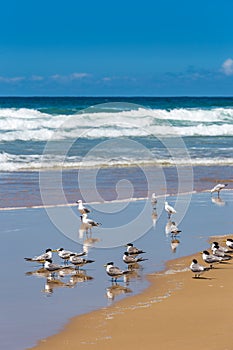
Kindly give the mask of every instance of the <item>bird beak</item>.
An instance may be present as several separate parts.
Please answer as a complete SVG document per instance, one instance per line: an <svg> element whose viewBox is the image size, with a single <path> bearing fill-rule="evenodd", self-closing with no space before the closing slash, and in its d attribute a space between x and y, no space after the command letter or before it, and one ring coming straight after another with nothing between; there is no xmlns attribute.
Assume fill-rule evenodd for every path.
<svg viewBox="0 0 233 350"><path fill-rule="evenodd" d="M106 263L105 265L102 266L107 267Z"/></svg>
<svg viewBox="0 0 233 350"><path fill-rule="evenodd" d="M58 252L58 249L52 249L52 252Z"/></svg>

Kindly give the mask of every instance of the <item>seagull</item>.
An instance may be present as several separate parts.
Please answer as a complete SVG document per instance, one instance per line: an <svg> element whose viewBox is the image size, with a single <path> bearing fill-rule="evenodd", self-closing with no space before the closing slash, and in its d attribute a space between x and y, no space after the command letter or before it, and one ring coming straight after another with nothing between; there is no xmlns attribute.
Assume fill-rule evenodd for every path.
<svg viewBox="0 0 233 350"><path fill-rule="evenodd" d="M173 207L169 205L167 201L165 201L165 209L168 213L168 217L170 220L171 214L175 214L176 212L176 211Z"/></svg>
<svg viewBox="0 0 233 350"><path fill-rule="evenodd" d="M52 252L53 252L55 251L49 248L47 249L46 249L45 253L42 254L38 256L36 256L32 258L23 258L27 261L42 263L44 263L46 259L52 259Z"/></svg>
<svg viewBox="0 0 233 350"><path fill-rule="evenodd" d="M70 256L69 261L78 268L85 265L86 264L96 262L93 260L88 260L75 255L76 254L70 254Z"/></svg>
<svg viewBox="0 0 233 350"><path fill-rule="evenodd" d="M82 215L85 214L90 213L90 210L87 208L83 206L82 200L79 200L75 202L78 204L78 209L81 215L82 213Z"/></svg>
<svg viewBox="0 0 233 350"><path fill-rule="evenodd" d="M93 220L87 217L87 214L86 213L82 215L81 219L83 223L87 225L87 227L91 230L92 227L97 226L101 226L101 223L96 222Z"/></svg>
<svg viewBox="0 0 233 350"><path fill-rule="evenodd" d="M207 250L203 250L205 251L201 252L202 256L202 258L206 263L210 264L210 268L214 267L211 265L215 263L219 263L225 260L223 259L225 258L216 255L210 254Z"/></svg>
<svg viewBox="0 0 233 350"><path fill-rule="evenodd" d="M56 250L60 258L64 260L64 264L67 264L71 254L72 254L78 257L86 255L86 252L82 251L84 252L79 253L75 253L71 251L66 250L63 248L59 248Z"/></svg>
<svg viewBox="0 0 233 350"><path fill-rule="evenodd" d="M226 238L226 243L227 247L230 247L228 248L233 249L233 239L229 238L227 240Z"/></svg>
<svg viewBox="0 0 233 350"><path fill-rule="evenodd" d="M199 264L197 260L195 259L193 259L191 265L190 264L190 269L194 274L194 278L199 278L201 274L202 274L207 271L210 270L210 267L205 267Z"/></svg>
<svg viewBox="0 0 233 350"><path fill-rule="evenodd" d="M157 199L155 193L152 193L151 199L151 203L153 207L155 207L157 203Z"/></svg>
<svg viewBox="0 0 233 350"><path fill-rule="evenodd" d="M125 246L127 247L127 251L129 255L134 255L134 256L145 253L146 252L142 250L135 247L135 245L134 247L132 243L129 243Z"/></svg>
<svg viewBox="0 0 233 350"><path fill-rule="evenodd" d="M219 196L219 194L221 190L225 188L228 184L218 184L215 186L210 190L211 194L215 192L219 193L218 194L218 198Z"/></svg>
<svg viewBox="0 0 233 350"><path fill-rule="evenodd" d="M106 268L106 273L113 279L111 280L116 282L118 278L131 272L129 271L131 270L122 270L118 267L114 266L114 263L112 262L110 262L103 266L107 267Z"/></svg>
<svg viewBox="0 0 233 350"><path fill-rule="evenodd" d="M140 257L135 257L131 255L127 252L124 252L123 259L124 262L129 265L133 264L147 260L148 260L148 259Z"/></svg>

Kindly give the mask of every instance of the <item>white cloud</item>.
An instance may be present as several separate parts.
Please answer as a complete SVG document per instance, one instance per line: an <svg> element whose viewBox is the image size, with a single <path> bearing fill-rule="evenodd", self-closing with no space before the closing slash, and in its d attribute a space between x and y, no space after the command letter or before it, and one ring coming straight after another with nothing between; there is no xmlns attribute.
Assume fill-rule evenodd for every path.
<svg viewBox="0 0 233 350"><path fill-rule="evenodd" d="M225 60L222 65L222 70L225 75L233 75L233 60L230 58L229 58Z"/></svg>
<svg viewBox="0 0 233 350"><path fill-rule="evenodd" d="M84 78L90 77L91 75L87 73L73 73L69 75L62 75L56 74L51 76L51 79L58 81L67 82L67 81L80 80Z"/></svg>
<svg viewBox="0 0 233 350"><path fill-rule="evenodd" d="M90 74L86 73L74 73L72 74L71 74L70 78L73 79L80 79L85 78L90 76Z"/></svg>
<svg viewBox="0 0 233 350"><path fill-rule="evenodd" d="M0 76L0 82L9 83L15 83L19 82L26 79L24 78L26 77L14 77L8 78L10 77L4 77Z"/></svg>

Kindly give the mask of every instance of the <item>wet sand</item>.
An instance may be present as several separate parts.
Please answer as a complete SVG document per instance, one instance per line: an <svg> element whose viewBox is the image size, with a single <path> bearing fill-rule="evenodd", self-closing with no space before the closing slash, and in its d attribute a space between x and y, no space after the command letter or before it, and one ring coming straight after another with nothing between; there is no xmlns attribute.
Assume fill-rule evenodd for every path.
<svg viewBox="0 0 233 350"><path fill-rule="evenodd" d="M33 348L37 350L62 349L95 349L119 349L123 348L134 349L174 349L185 350L189 349L222 350L232 349L231 335L233 327L233 308L232 299L233 281L232 277L233 269L233 260L228 263L219 264L214 268L203 275L198 279L193 277L192 273L188 268L193 257L197 258L200 263L206 266L198 252L192 256L173 260L168 263L165 271L149 275L150 287L141 294L121 300L110 307L77 317L73 318L67 326L58 334L47 339L41 340L37 346ZM222 242L223 237L217 241Z"/></svg>

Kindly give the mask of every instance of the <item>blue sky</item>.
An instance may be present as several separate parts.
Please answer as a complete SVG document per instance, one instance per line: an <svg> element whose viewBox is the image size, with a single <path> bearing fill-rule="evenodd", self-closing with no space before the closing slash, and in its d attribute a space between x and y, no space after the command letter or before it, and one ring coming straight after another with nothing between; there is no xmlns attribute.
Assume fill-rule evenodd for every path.
<svg viewBox="0 0 233 350"><path fill-rule="evenodd" d="M229 0L205 0L187 1L179 0L139 1L87 1L69 0L65 1L43 0L39 1L25 0L8 0L1 3L1 14L0 29L2 33L0 43L0 95L51 95L69 95L73 96L86 95L148 95L152 96L191 95L233 95L233 28L232 24L233 2Z"/></svg>

